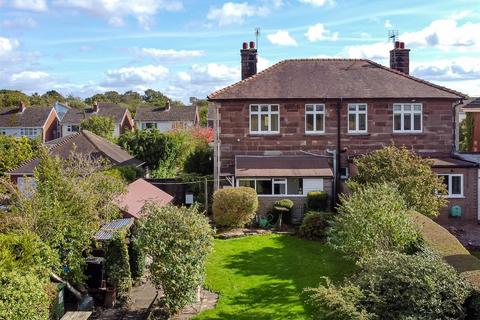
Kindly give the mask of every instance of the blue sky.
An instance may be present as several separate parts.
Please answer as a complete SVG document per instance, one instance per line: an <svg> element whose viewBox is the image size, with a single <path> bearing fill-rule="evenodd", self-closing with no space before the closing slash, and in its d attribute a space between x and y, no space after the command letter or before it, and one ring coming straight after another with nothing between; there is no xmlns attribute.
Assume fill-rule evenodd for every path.
<svg viewBox="0 0 480 320"><path fill-rule="evenodd" d="M401 40L411 49L411 66L412 74L472 95L480 95L480 4L478 0L432 1L275 0L213 1L181 0L0 0L0 87L41 93L50 89L83 97L107 90L143 90L147 88L159 89L174 98L187 101L189 96L205 97L208 93L239 80L239 50L243 41L254 40L254 29L258 27L261 31L259 42L260 70L285 58L320 57L367 58L385 64L392 44L387 39L388 30L399 30Z"/></svg>

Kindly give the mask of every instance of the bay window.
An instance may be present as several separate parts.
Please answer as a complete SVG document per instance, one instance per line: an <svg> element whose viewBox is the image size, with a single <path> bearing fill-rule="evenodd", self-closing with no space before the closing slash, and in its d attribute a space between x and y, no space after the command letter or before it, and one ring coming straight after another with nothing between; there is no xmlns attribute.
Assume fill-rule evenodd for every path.
<svg viewBox="0 0 480 320"><path fill-rule="evenodd" d="M259 133L264 134L279 133L279 105L250 105L250 133Z"/></svg>
<svg viewBox="0 0 480 320"><path fill-rule="evenodd" d="M407 133L422 132L422 104L393 104L393 131L401 133L403 132Z"/></svg>
<svg viewBox="0 0 480 320"><path fill-rule="evenodd" d="M324 123L325 125L325 104L305 104L305 133L325 133Z"/></svg>
<svg viewBox="0 0 480 320"><path fill-rule="evenodd" d="M367 133L367 104L348 104L348 133Z"/></svg>

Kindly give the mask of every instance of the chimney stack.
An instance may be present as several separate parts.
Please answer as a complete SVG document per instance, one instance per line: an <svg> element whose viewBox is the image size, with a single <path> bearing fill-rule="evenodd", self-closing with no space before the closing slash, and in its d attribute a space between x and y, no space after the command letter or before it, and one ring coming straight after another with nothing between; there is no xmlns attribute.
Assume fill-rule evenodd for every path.
<svg viewBox="0 0 480 320"><path fill-rule="evenodd" d="M241 75L243 80L256 74L257 72L257 50L255 47L255 42L250 40L250 43L244 42L241 51L240 49L241 55Z"/></svg>
<svg viewBox="0 0 480 320"><path fill-rule="evenodd" d="M21 101L20 105L19 112L22 113L25 111L26 107L26 103L23 101Z"/></svg>
<svg viewBox="0 0 480 320"><path fill-rule="evenodd" d="M170 100L167 100L166 105L165 111L170 111L171 107L171 103Z"/></svg>
<svg viewBox="0 0 480 320"><path fill-rule="evenodd" d="M93 108L94 112L98 112L99 111L99 107L97 102L95 101L93 105Z"/></svg>
<svg viewBox="0 0 480 320"><path fill-rule="evenodd" d="M410 49L406 49L405 46L405 42L395 41L394 46L394 50L393 48L390 52L390 68L402 72L406 74L409 74L409 55Z"/></svg>

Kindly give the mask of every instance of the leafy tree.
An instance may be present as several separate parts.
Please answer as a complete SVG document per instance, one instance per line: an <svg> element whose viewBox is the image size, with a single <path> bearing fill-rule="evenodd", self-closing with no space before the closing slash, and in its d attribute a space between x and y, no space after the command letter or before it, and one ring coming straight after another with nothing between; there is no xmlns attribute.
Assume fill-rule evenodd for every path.
<svg viewBox="0 0 480 320"><path fill-rule="evenodd" d="M202 175L213 175L213 149L207 145L200 145L195 148L194 152L189 155L185 162L184 167L184 172L189 173L196 173Z"/></svg>
<svg viewBox="0 0 480 320"><path fill-rule="evenodd" d="M445 185L442 181L431 169L431 161L422 158L413 152L404 147L398 148L393 146L389 146L357 159L353 160L358 169L358 173L351 178L349 186L354 189L360 185L380 183L390 183L396 186L399 192L404 199L408 208L430 217L434 217L438 215L441 208L447 204L447 200L437 194L447 194Z"/></svg>
<svg viewBox="0 0 480 320"><path fill-rule="evenodd" d="M19 91L15 90L0 90L0 108L7 107L16 107L20 106L22 102L27 104L28 106L29 102L29 97L25 94Z"/></svg>
<svg viewBox="0 0 480 320"><path fill-rule="evenodd" d="M199 112L200 124L200 126L205 127L207 127L208 123L208 101L206 100L197 100L196 104L198 108Z"/></svg>
<svg viewBox="0 0 480 320"><path fill-rule="evenodd" d="M37 153L41 143L40 141L30 139L26 137L21 137L19 138L11 136L4 135L0 135L0 176L4 174L4 172L8 171L16 167L33 158Z"/></svg>
<svg viewBox="0 0 480 320"><path fill-rule="evenodd" d="M72 95L68 95L66 99L66 103L67 103L69 107L77 109L85 109L89 106L79 97L76 97Z"/></svg>
<svg viewBox="0 0 480 320"><path fill-rule="evenodd" d="M160 107L165 107L169 98L164 95L160 92L152 89L148 89L144 92L143 99L148 105Z"/></svg>
<svg viewBox="0 0 480 320"><path fill-rule="evenodd" d="M15 230L26 230L37 233L43 241L58 253L63 269L63 276L74 283L80 283L84 280L83 269L85 262L83 254L88 247L92 237L102 222L119 216L119 211L113 203L113 199L119 196L124 189L123 181L106 174L102 171L98 171L99 163L81 156L74 156L68 161L63 161L58 158L50 157L46 152L42 152L39 164L34 172L36 188L16 195L13 202L9 207L10 212L2 216L3 223Z"/></svg>
<svg viewBox="0 0 480 320"><path fill-rule="evenodd" d="M466 113L466 118L460 122L460 138L459 136L460 143L459 150L465 152L472 151L473 149L473 138L474 118L474 114L469 112L470 113Z"/></svg>
<svg viewBox="0 0 480 320"><path fill-rule="evenodd" d="M165 296L165 305L168 312L174 314L195 300L197 288L203 284L205 271L205 262L208 254L212 248L213 241L211 228L206 217L200 214L195 207L177 207L170 205L160 208L152 204L144 208L146 219L140 222L140 242L147 255L151 257L152 261L148 266L152 283L158 288L163 288Z"/></svg>
<svg viewBox="0 0 480 320"><path fill-rule="evenodd" d="M113 119L109 117L105 117L94 115L89 118L82 120L80 124L82 129L90 131L97 135L110 140L113 140L113 135L115 124Z"/></svg>
<svg viewBox="0 0 480 320"><path fill-rule="evenodd" d="M379 185L369 185L359 189L350 196L341 198L341 204L338 208L338 214L333 219L328 235L328 240L331 245L347 255L359 258L371 255L381 251L395 251L404 252L412 248L418 239L418 233L407 215L407 209L404 201L397 190L385 184Z"/></svg>
<svg viewBox="0 0 480 320"><path fill-rule="evenodd" d="M65 102L65 98L61 94L54 90L49 90L51 91L48 91L42 95L43 103L43 105L51 106L56 102Z"/></svg>
<svg viewBox="0 0 480 320"><path fill-rule="evenodd" d="M107 277L111 285L121 294L128 292L132 285L131 273L130 268L128 251L125 232L116 232L108 244L105 266Z"/></svg>

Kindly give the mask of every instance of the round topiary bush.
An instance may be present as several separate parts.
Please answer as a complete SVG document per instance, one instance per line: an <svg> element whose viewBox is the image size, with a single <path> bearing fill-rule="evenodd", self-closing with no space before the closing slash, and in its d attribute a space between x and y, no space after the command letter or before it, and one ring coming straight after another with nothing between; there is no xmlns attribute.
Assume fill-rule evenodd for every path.
<svg viewBox="0 0 480 320"><path fill-rule="evenodd" d="M307 212L299 229L299 236L306 239L315 240L321 240L326 238L327 233L327 229L329 225L329 220L333 214L322 212L311 211Z"/></svg>
<svg viewBox="0 0 480 320"><path fill-rule="evenodd" d="M287 209L291 210L293 208L294 204L292 200L288 199L281 199L283 200L276 201L274 205L274 207L278 207Z"/></svg>
<svg viewBox="0 0 480 320"><path fill-rule="evenodd" d="M291 212L294 205L293 201L289 199L282 199L275 202L273 208L273 213L276 217L277 221L280 217L282 217L282 221L289 223L291 222Z"/></svg>
<svg viewBox="0 0 480 320"><path fill-rule="evenodd" d="M256 192L254 189L246 187L238 187L234 188L225 188L216 191L213 197L213 211L215 223L219 226L224 227L243 227L255 217L255 214L258 207L258 200Z"/></svg>
<svg viewBox="0 0 480 320"><path fill-rule="evenodd" d="M307 206L309 210L318 211L324 211L328 209L328 195L326 192L322 191L312 191L307 193Z"/></svg>

